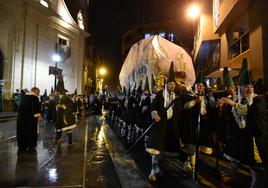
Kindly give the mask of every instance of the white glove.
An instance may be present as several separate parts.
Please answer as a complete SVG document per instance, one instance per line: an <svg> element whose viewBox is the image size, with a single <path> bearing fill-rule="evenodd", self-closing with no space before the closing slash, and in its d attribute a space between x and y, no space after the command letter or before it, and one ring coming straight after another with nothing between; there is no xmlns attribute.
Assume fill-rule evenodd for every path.
<svg viewBox="0 0 268 188"><path fill-rule="evenodd" d="M157 111L152 111L151 114L153 120L157 122L159 122L161 119L161 117L159 116Z"/></svg>
<svg viewBox="0 0 268 188"><path fill-rule="evenodd" d="M148 106L144 106L142 109L142 113L146 113L144 112L148 110Z"/></svg>

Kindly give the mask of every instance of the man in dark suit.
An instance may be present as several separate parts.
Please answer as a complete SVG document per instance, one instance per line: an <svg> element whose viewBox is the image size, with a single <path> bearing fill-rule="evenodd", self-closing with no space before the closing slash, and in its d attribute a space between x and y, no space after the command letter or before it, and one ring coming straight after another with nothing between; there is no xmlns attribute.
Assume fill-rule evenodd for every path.
<svg viewBox="0 0 268 188"><path fill-rule="evenodd" d="M41 113L41 105L38 97L40 93L40 89L36 87L32 87L30 94L26 94L22 97L18 111L17 122L17 138L18 150L18 154L25 152L35 153L36 152L35 148L37 144L37 128L38 124L37 123L43 119Z"/></svg>

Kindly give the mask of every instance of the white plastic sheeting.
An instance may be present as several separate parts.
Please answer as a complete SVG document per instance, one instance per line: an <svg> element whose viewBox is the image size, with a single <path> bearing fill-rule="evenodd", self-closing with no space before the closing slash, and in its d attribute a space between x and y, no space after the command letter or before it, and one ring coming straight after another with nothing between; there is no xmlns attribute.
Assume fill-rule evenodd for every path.
<svg viewBox="0 0 268 188"><path fill-rule="evenodd" d="M142 79L144 82L147 74L150 84L151 74L153 74L157 80L163 78L167 76L170 65L173 60L174 64L174 72L184 72L187 77L183 80L186 86L190 87L194 84L195 80L195 73L191 57L189 55L184 49L177 45L165 39L158 35L156 35L147 39L143 39L133 45L130 50L121 69L119 76L120 84L123 88L124 85L126 89L130 86L134 88L135 82L137 86Z"/></svg>

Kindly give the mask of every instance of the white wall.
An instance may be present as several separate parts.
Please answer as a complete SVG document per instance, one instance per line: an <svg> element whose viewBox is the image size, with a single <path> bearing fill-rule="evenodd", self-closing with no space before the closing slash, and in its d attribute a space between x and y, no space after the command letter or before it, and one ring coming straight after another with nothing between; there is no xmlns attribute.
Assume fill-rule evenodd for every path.
<svg viewBox="0 0 268 188"><path fill-rule="evenodd" d="M84 49L84 39L88 34L80 29L70 18L68 23L63 20L50 10L36 3L36 1L27 1L23 0L19 1L13 0L4 0L0 2L0 10L7 10L0 13L0 46L5 55L8 62L4 67L5 89L5 98L10 98L15 89L20 89L29 88L36 86L40 88L42 94L46 88L50 92L51 86L54 86L54 76L52 75L48 76L49 66L55 66L55 64L52 60L52 57L55 51L55 45L58 38L58 34L62 35L69 39L71 44L71 57L63 64L59 62L58 67L63 69L63 73L65 82L65 86L67 90L72 93L77 88L81 93L83 73ZM63 8L58 8L58 10L64 11ZM28 2L27 6L24 2Z"/></svg>

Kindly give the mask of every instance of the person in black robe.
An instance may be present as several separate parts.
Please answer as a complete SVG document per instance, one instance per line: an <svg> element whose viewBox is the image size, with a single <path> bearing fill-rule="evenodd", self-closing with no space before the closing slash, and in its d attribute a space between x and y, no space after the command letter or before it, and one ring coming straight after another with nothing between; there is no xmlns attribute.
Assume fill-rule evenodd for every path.
<svg viewBox="0 0 268 188"><path fill-rule="evenodd" d="M162 172L158 165L159 160L165 155L174 156L178 156L180 148L180 142L179 125L182 121L182 115L183 105L180 97L176 97L175 91L176 85L175 77L174 68L173 62L172 61L169 71L167 82L167 88L163 91L159 91L156 96L152 104L152 110L151 114L152 118L156 123L152 128L149 133L147 142L146 146L147 146L146 150L152 157L152 167L151 171L149 175L149 180L156 181L158 176L162 175ZM167 111L163 112L165 108L169 106L172 102L173 104L169 109L168 107Z"/></svg>
<svg viewBox="0 0 268 188"><path fill-rule="evenodd" d="M57 116L56 129L56 133L55 144L60 144L61 142L62 132L65 130L68 136L68 145L71 146L72 144L72 131L76 126L76 120L74 108L74 104L70 97L66 95L60 95L60 101L58 105L57 106Z"/></svg>
<svg viewBox="0 0 268 188"><path fill-rule="evenodd" d="M47 114L46 118L47 122L56 122L56 108L57 102L53 93L52 92L49 96L49 100L47 102L46 100L46 105L48 109L47 110Z"/></svg>
<svg viewBox="0 0 268 188"><path fill-rule="evenodd" d="M94 95L93 104L92 103L93 107L93 111L94 115L102 115L102 105L98 95L97 93L95 97Z"/></svg>
<svg viewBox="0 0 268 188"><path fill-rule="evenodd" d="M182 140L185 145L189 155L184 165L184 169L190 172L194 176L195 172L196 160L196 147L199 147L200 151L207 154L212 154L212 147L214 142L212 133L216 126L216 124L213 124L214 120L208 118L211 117L211 113L216 109L216 102L214 97L210 95L211 96L206 96L205 91L205 87L203 75L199 74L196 80L196 93L194 99L187 101L184 106L184 122L182 130L183 130L182 136ZM198 135L198 140L197 138Z"/></svg>
<svg viewBox="0 0 268 188"><path fill-rule="evenodd" d="M125 102L126 108L126 117L127 131L126 136L127 134L127 144L130 144L135 141L134 140L136 119L136 115L138 104L136 93L136 84L135 84L133 89L130 95Z"/></svg>
<svg viewBox="0 0 268 188"><path fill-rule="evenodd" d="M76 118L75 113L76 115L76 111L74 108L74 104L72 100L69 96L66 95L66 91L64 87L63 77L61 75L58 79L58 83L56 89L57 92L59 96L59 102L57 105L57 121L55 125L56 127L56 133L55 144L61 144L61 139L63 130L64 132L65 130L68 136L68 146L72 146L72 131L76 126Z"/></svg>
<svg viewBox="0 0 268 188"><path fill-rule="evenodd" d="M32 153L36 152L35 148L37 145L37 139L38 133L37 131L38 121L41 121L43 119L41 113L41 105L38 97L40 93L40 89L34 86L31 90L30 94L26 94L22 97L18 111L17 122L17 135L18 153L28 152L32 152Z"/></svg>
<svg viewBox="0 0 268 188"><path fill-rule="evenodd" d="M143 129L147 129L150 124L152 123L151 114L151 100L150 96L149 83L148 78L146 75L146 80L143 92L143 96L142 94L141 99L139 105L139 111L137 119L141 121L138 124L139 127Z"/></svg>
<svg viewBox="0 0 268 188"><path fill-rule="evenodd" d="M223 177L223 181L229 185L237 183L237 179L238 165L240 163L248 165L252 163L254 159L251 151L250 145L252 144L252 137L245 134L245 127L240 122L241 115L240 117L234 107L227 105L223 105L222 100L223 99L219 99L218 104L219 109L220 107L220 126L224 136L222 137L224 156L228 161L229 159L230 163L231 170L228 174ZM231 100L239 104L239 101L235 85L230 75L229 71L227 67L225 67L223 72L224 84L229 95L226 97ZM244 155L247 153L249 155Z"/></svg>
<svg viewBox="0 0 268 188"><path fill-rule="evenodd" d="M253 138L248 146L250 151L245 155L253 156L252 164L249 164L251 168L251 175L252 179L251 183L251 187L268 187L268 181L267 179L268 175L268 119L266 109L265 99L263 95L258 95L254 93L254 89L251 81L246 59L244 59L242 63L242 69L240 72L240 76L241 96L244 97L245 104L239 104L234 101L227 98L222 99L223 103L234 107L237 111L237 114L243 117L239 123L244 126L244 131L246 135ZM259 173L256 167L261 166L264 170Z"/></svg>

